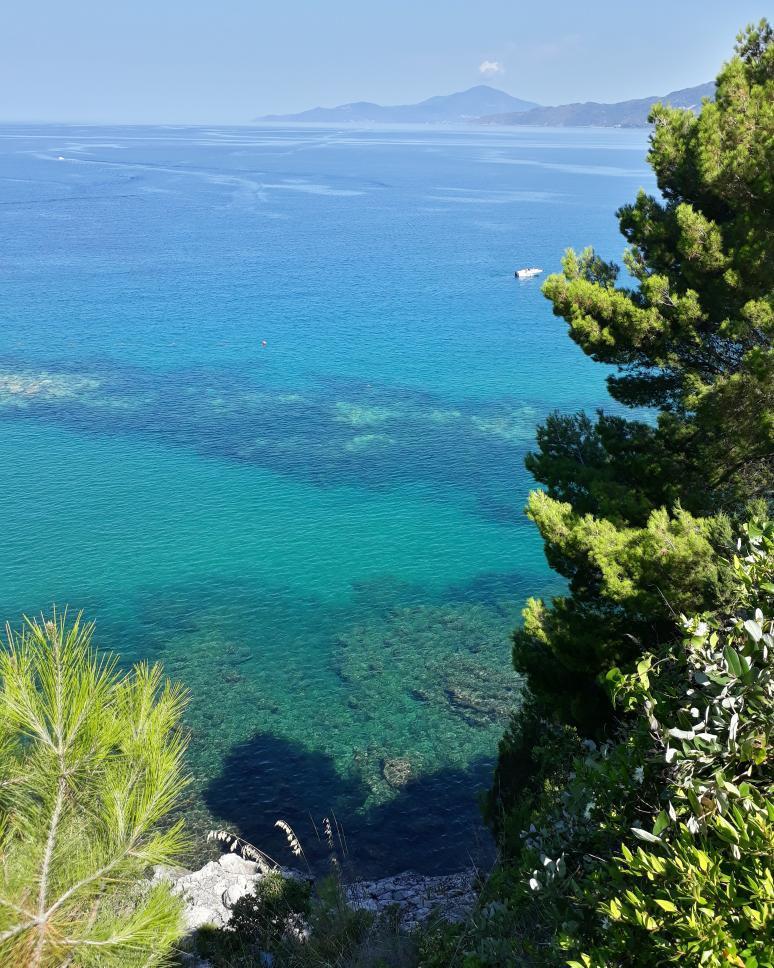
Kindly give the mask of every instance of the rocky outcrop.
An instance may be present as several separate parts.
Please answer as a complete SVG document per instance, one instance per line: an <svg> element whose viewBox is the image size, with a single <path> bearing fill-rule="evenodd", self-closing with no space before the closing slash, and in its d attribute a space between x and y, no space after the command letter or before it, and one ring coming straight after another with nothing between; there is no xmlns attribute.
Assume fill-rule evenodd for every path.
<svg viewBox="0 0 774 968"><path fill-rule="evenodd" d="M224 927L230 921L232 908L240 898L252 892L263 875L257 863L244 859L236 853L225 853L216 861L211 861L195 872L159 867L154 870L154 880L164 880L170 883L172 892L183 899L186 925L192 932L205 925Z"/></svg>
<svg viewBox="0 0 774 968"><path fill-rule="evenodd" d="M476 871L471 869L459 873L434 877L408 872L379 880L357 882L346 888L347 901L353 908L369 910L377 914L397 905L402 928L410 930L427 920L431 914L450 922L461 922L471 913L476 899Z"/></svg>
<svg viewBox="0 0 774 968"><path fill-rule="evenodd" d="M398 789L404 786L411 778L413 771L411 761L407 758L388 758L383 761L382 770L383 777L391 787Z"/></svg>
<svg viewBox="0 0 774 968"><path fill-rule="evenodd" d="M347 900L353 909L368 910L378 914L396 906L401 925L408 931L424 922L432 913L447 921L462 921L473 908L476 897L476 873L473 869L454 874L431 877L409 872L377 880L355 882L345 888ZM255 889L264 873L257 864L234 853L227 853L193 872L159 867L154 870L154 880L164 880L170 883L173 893L181 897L185 903L184 915L188 929L192 932L205 925L224 927L228 924L234 904L242 897ZM306 877L298 871L282 870L283 875L291 877Z"/></svg>

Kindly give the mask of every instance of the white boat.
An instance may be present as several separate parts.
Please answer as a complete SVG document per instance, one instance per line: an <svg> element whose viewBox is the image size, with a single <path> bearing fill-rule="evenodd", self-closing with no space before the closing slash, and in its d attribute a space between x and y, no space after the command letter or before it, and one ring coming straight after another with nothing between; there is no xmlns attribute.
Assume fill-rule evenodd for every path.
<svg viewBox="0 0 774 968"><path fill-rule="evenodd" d="M544 271L540 268L523 268L515 271L515 277L520 279L524 279L533 277L542 273Z"/></svg>

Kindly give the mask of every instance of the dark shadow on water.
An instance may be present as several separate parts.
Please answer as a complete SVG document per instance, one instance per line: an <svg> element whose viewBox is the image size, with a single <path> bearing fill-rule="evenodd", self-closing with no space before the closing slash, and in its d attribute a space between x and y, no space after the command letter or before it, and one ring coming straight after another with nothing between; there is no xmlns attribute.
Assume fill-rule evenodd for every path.
<svg viewBox="0 0 774 968"><path fill-rule="evenodd" d="M472 864L486 868L494 861L494 844L482 822L479 807L479 794L488 788L492 778L493 761L483 757L474 761L465 770L448 768L410 780L400 791L396 798L366 812L354 832L360 842L351 848L356 868L383 876L409 869L429 874L436 874L459 870Z"/></svg>
<svg viewBox="0 0 774 968"><path fill-rule="evenodd" d="M308 750L299 744L262 732L233 748L225 758L221 774L210 781L203 794L207 807L228 826L287 866L300 866L290 853L282 833L273 826L278 818L290 823L301 841L310 864L317 874L327 871L330 853L323 835L322 818L335 816L347 842L349 867L356 876L383 876L409 869L432 875L457 870L474 863L487 866L495 856L492 842L480 819L477 794L488 786L492 769L491 759L476 760L467 770L445 769L409 780L392 799L369 809L364 806L369 790L357 773L341 777L328 754Z"/></svg>

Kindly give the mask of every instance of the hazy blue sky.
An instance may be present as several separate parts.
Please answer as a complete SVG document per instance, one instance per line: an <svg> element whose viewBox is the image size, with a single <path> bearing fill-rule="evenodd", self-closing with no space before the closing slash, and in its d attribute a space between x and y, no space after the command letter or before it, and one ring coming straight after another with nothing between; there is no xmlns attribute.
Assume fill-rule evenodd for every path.
<svg viewBox="0 0 774 968"><path fill-rule="evenodd" d="M483 80L518 96L548 104L577 100L615 100L663 93L710 79L731 51L737 29L767 12L761 0L448 0L102 0L5 0L0 18L0 118L5 120L246 121L262 113L291 111L354 100L401 103L469 87Z"/></svg>

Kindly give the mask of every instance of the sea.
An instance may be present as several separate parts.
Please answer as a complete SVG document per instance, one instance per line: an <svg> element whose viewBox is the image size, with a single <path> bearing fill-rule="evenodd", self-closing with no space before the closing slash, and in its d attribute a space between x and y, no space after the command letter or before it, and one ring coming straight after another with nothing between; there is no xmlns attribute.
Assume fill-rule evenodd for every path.
<svg viewBox="0 0 774 968"><path fill-rule="evenodd" d="M154 126L5 125L0 126L0 618L17 629L25 616L66 609L96 622L95 641L127 665L150 659L187 687L190 785L183 808L195 849L206 856L208 830L226 828L290 863L278 818L293 826L314 868L330 862L323 821L331 820L337 856L363 877L412 869L432 875L490 861L494 848L480 819L479 796L489 787L499 738L521 703L522 685L511 668L511 636L526 598L562 593L523 506L535 483L523 467L538 425L549 413L610 408L605 367L584 357L541 292L542 279L559 269L564 248L593 244L605 258L620 258L624 246L614 212L655 182L646 164L647 132L635 130L466 127ZM541 277L517 281L515 268L542 267Z"/></svg>

